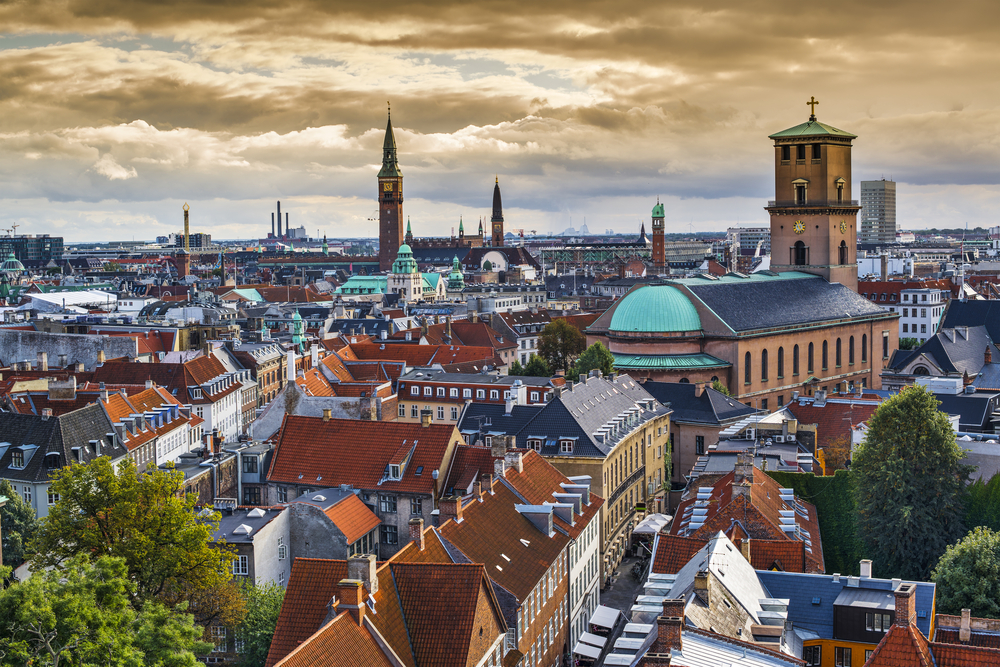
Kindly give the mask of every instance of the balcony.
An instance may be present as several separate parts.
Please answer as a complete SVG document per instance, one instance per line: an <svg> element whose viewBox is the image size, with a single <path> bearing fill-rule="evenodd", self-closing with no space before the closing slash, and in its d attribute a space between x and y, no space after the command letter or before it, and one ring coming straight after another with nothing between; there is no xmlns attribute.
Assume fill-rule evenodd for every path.
<svg viewBox="0 0 1000 667"><path fill-rule="evenodd" d="M793 207L859 207L858 200L819 200L807 199L805 203L801 203L795 200L768 200L768 208Z"/></svg>

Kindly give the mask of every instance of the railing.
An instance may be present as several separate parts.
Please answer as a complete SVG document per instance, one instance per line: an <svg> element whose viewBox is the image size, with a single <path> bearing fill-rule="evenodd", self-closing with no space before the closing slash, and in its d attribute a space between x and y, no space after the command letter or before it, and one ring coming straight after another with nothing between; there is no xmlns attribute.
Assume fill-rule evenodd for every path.
<svg viewBox="0 0 1000 667"><path fill-rule="evenodd" d="M768 200L768 207L854 207L859 206L858 200L817 200L807 199L804 203L797 200Z"/></svg>
<svg viewBox="0 0 1000 667"><path fill-rule="evenodd" d="M635 471L625 480L620 483L608 500L609 505L615 501L626 491L633 485L645 477L645 466L642 466Z"/></svg>

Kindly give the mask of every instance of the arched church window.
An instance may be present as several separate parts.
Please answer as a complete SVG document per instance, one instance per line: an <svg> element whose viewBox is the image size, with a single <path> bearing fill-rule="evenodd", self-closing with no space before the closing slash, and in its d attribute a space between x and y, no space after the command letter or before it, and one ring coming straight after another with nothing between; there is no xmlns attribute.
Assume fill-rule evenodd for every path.
<svg viewBox="0 0 1000 667"><path fill-rule="evenodd" d="M794 265L807 265L807 249L803 241L797 241L794 245Z"/></svg>

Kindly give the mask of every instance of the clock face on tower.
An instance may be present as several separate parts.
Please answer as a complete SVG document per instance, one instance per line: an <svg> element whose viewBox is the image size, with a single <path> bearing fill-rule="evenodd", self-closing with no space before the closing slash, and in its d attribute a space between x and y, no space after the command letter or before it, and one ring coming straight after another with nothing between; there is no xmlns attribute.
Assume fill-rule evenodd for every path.
<svg viewBox="0 0 1000 667"><path fill-rule="evenodd" d="M847 224L845 220L841 220L839 227L842 234L845 234L847 229Z"/></svg>
<svg viewBox="0 0 1000 667"><path fill-rule="evenodd" d="M793 230L797 234L802 234L805 229L805 223L801 220L797 220L794 224Z"/></svg>
<svg viewBox="0 0 1000 667"><path fill-rule="evenodd" d="M383 188L385 192L391 192L393 188L392 187L392 183L390 182L386 182L384 183L383 184Z"/></svg>

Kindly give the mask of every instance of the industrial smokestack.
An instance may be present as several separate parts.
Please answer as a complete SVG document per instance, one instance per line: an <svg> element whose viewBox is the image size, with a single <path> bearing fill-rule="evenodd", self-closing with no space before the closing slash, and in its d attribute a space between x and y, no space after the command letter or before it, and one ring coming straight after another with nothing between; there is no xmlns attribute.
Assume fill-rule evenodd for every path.
<svg viewBox="0 0 1000 667"><path fill-rule="evenodd" d="M285 217L285 231L286 235L290 236L290 228L288 222L289 222L288 218L289 214L286 210Z"/></svg>
<svg viewBox="0 0 1000 667"><path fill-rule="evenodd" d="M271 236L274 237L275 235L275 216L273 212L272 211L271 218L271 227L272 225Z"/></svg>
<svg viewBox="0 0 1000 667"><path fill-rule="evenodd" d="M184 216L184 247L185 251L190 251L189 239L189 206L186 202L183 206Z"/></svg>
<svg viewBox="0 0 1000 667"><path fill-rule="evenodd" d="M283 236L282 233L282 222L280 206L280 200L277 203L277 235L279 238Z"/></svg>

